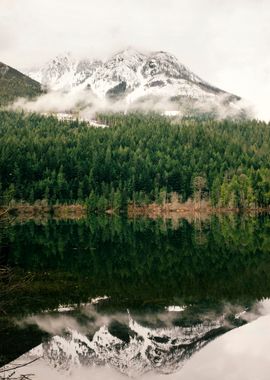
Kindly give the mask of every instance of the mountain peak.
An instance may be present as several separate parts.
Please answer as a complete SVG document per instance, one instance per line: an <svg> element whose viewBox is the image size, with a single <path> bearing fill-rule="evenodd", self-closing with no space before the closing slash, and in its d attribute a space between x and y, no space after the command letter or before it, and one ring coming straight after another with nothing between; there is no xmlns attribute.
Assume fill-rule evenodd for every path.
<svg viewBox="0 0 270 380"><path fill-rule="evenodd" d="M218 105L222 106L235 103L239 98L209 84L191 71L172 54L162 50L149 53L142 53L131 47L125 49L117 52L104 62L92 59L76 60L68 53L60 55L40 69L28 75L32 77L53 90L62 90L69 91L78 86L93 90L90 92L98 98L113 101L119 101L127 105L134 103L135 109L138 102L140 107L146 99L151 100L151 108L159 111L160 107L166 107L166 110L182 110L187 107L205 109L206 104L210 105L210 110Z"/></svg>
<svg viewBox="0 0 270 380"><path fill-rule="evenodd" d="M117 54L112 55L112 57L107 60L104 65L108 68L116 68L121 66L125 66L135 71L137 70L138 66L142 64L146 57L145 55L132 48L128 48L126 49L121 51L116 53Z"/></svg>
<svg viewBox="0 0 270 380"><path fill-rule="evenodd" d="M139 52L139 51L131 47L127 47L127 48L121 50L117 52L112 55L112 58L117 56L121 56L126 58L138 55L143 55L143 54Z"/></svg>
<svg viewBox="0 0 270 380"><path fill-rule="evenodd" d="M67 53L65 54L59 55L52 59L49 63L49 64L53 65L69 67L70 65L74 65L76 61L72 56L71 53Z"/></svg>

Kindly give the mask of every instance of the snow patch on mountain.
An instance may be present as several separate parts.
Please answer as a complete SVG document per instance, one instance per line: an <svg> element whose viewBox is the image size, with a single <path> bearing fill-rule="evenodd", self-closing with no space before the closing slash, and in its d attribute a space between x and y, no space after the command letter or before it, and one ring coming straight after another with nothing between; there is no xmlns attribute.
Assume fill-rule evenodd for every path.
<svg viewBox="0 0 270 380"><path fill-rule="evenodd" d="M42 68L27 72L29 76L39 82L50 90L59 90L68 91L84 82L91 76L101 63L100 61L87 59L77 60L72 57L70 53L66 53L68 54L60 55L45 64Z"/></svg>
<svg viewBox="0 0 270 380"><path fill-rule="evenodd" d="M106 61L88 59L80 60L75 59L69 54L57 57L46 64L42 68L26 73L32 78L38 81L51 90L67 92L84 91L85 97L91 99L95 98L108 103L119 103L126 108L131 105L141 107L148 103L150 108L158 104L162 111L182 109L188 104L195 105L201 108L209 103L212 108L218 104L226 107L237 102L240 98L215 87L200 78L180 62L176 57L169 53L161 51L147 54L139 52L133 49L127 49L115 54Z"/></svg>

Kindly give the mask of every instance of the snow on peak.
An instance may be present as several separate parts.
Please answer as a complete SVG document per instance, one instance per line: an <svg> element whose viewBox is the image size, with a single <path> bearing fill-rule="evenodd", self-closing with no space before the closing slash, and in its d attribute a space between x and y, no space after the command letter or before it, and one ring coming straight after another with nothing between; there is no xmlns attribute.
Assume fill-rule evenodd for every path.
<svg viewBox="0 0 270 380"><path fill-rule="evenodd" d="M147 60L143 68L143 75L147 77L148 76L154 76L163 74L169 78L182 79L193 81L201 81L201 79L194 74L181 63L179 61L174 55L168 53L163 51L158 51L160 52L155 52L150 55Z"/></svg>
<svg viewBox="0 0 270 380"><path fill-rule="evenodd" d="M112 57L108 60L115 60L119 62L124 61L128 62L128 61L132 62L133 61L142 61L144 60L146 56L138 51L134 49L129 47L129 48L122 50L112 55Z"/></svg>
<svg viewBox="0 0 270 380"><path fill-rule="evenodd" d="M27 74L47 87L52 90L69 90L79 85L92 75L97 68L101 63L101 61L95 60L86 59L78 60L73 57L70 52L65 54L59 55L52 59L48 62L41 68L35 71L31 71Z"/></svg>
<svg viewBox="0 0 270 380"><path fill-rule="evenodd" d="M184 107L183 102L189 101L194 107L194 101L203 105L210 102L214 107L217 103L221 105L235 103L239 98L215 87L204 81L185 66L172 54L162 51L143 53L131 48L113 54L106 62L86 58L82 60L76 60L69 54L61 55L50 61L40 69L26 74L53 90L71 91L76 88L92 90L88 93L102 100L117 102L121 101L123 105L141 104L150 99L154 106L159 102L161 106L166 107L163 111L170 110L179 110Z"/></svg>

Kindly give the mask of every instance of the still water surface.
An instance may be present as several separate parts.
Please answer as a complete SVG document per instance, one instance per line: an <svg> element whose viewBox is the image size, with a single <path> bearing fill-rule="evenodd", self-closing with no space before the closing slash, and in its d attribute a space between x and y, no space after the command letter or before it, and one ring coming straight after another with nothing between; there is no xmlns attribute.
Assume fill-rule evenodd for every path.
<svg viewBox="0 0 270 380"><path fill-rule="evenodd" d="M266 354L265 347L270 346L270 304L268 300L270 296L270 219L269 215L251 216L228 215L190 221L183 219L172 221L141 219L130 220L118 217L98 217L77 221L30 221L11 224L2 234L1 261L6 265L13 268L19 279L30 279L23 291L6 304L7 317L1 320L0 339L0 356L2 365L19 358L4 368L11 369L17 365L35 360L31 365L14 370L17 376L30 373L36 378L60 377L114 379L123 378L127 375L133 377L187 379L191 378L250 379L254 378L263 379L270 367L270 355Z"/></svg>

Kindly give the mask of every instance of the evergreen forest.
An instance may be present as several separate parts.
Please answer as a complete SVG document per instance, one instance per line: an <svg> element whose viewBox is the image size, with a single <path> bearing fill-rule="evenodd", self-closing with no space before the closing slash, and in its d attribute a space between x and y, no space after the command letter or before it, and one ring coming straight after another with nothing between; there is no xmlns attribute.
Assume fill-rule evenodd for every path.
<svg viewBox="0 0 270 380"><path fill-rule="evenodd" d="M190 118L174 121L156 114L133 113L129 114L101 114L97 116L99 121L106 124L107 128L91 127L87 122L71 121L61 121L54 117L20 112L0 111L0 191L2 204L21 202L34 203L40 201L50 204L86 204L91 211L101 211L110 208L117 210L124 210L130 202L139 205L168 202L175 196L182 202L189 200L199 201L203 200L208 201L212 206L224 208L265 208L270 206L270 124L253 120L238 121L226 120L218 121L206 118Z"/></svg>

